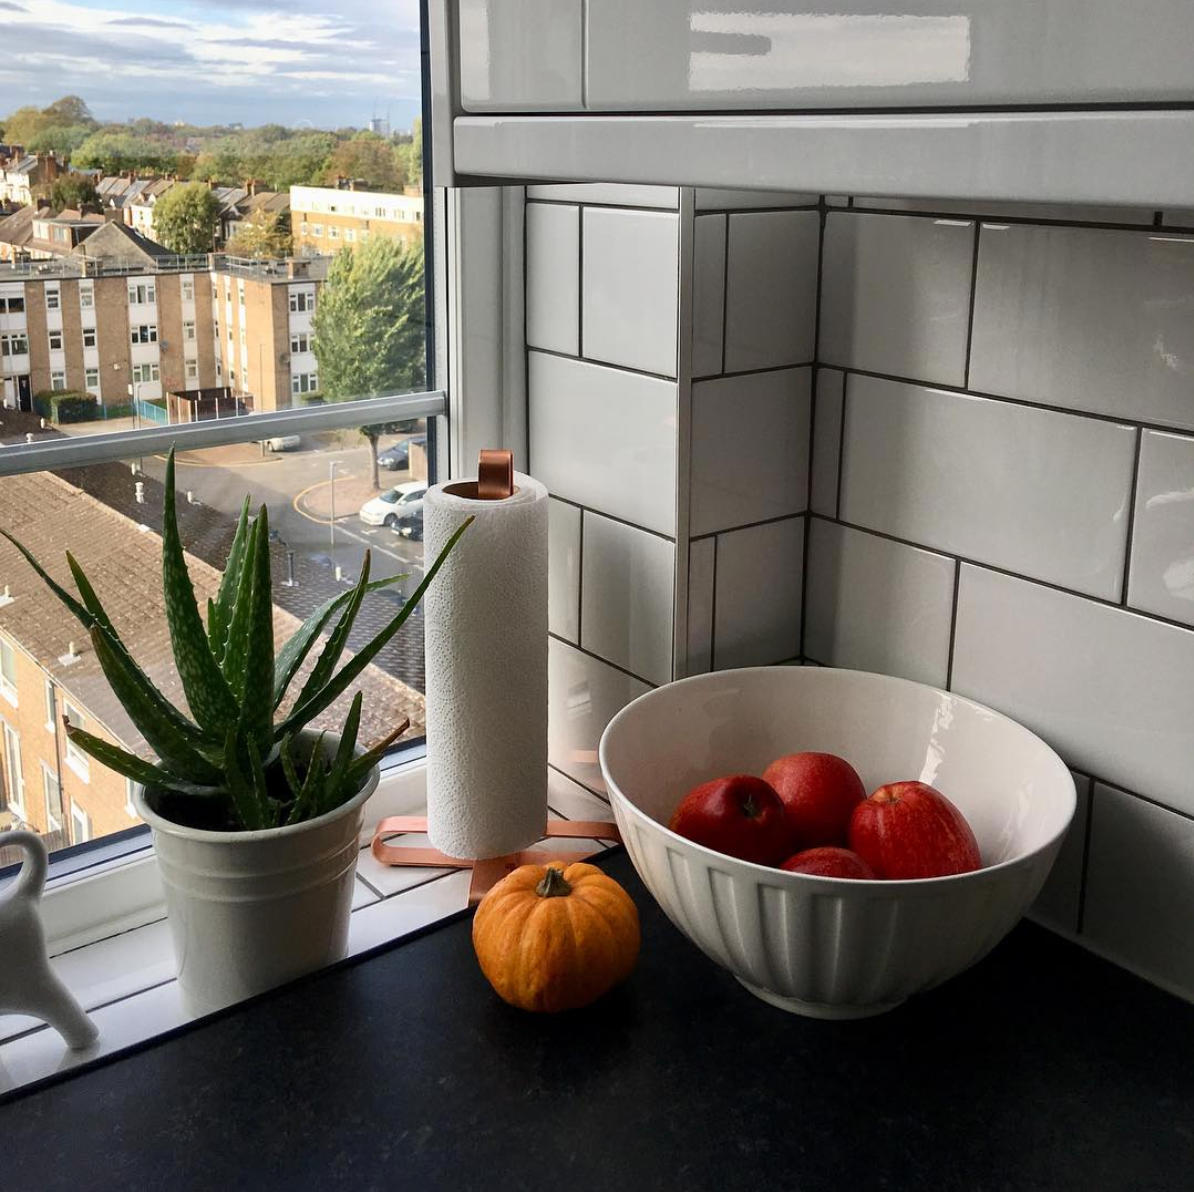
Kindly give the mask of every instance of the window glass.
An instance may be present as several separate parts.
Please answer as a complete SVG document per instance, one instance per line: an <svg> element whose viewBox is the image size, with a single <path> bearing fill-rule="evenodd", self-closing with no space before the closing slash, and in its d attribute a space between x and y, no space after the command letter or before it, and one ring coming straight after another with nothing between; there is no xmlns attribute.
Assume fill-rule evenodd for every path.
<svg viewBox="0 0 1194 1192"><path fill-rule="evenodd" d="M51 330L48 334L49 350L54 351L61 351L63 347L63 334L61 330Z"/></svg>
<svg viewBox="0 0 1194 1192"><path fill-rule="evenodd" d="M85 309L94 309L94 291L91 285L87 284L81 283L79 287L80 308Z"/></svg>
<svg viewBox="0 0 1194 1192"><path fill-rule="evenodd" d="M43 762L41 766L43 795L46 822L48 832L53 833L61 831L63 819L63 811L61 787L56 773L50 766Z"/></svg>
<svg viewBox="0 0 1194 1192"><path fill-rule="evenodd" d="M60 291L56 288L45 287L45 292L46 308L49 310L58 310L60 307Z"/></svg>
<svg viewBox="0 0 1194 1192"><path fill-rule="evenodd" d="M88 392L94 395L98 395L100 391L99 374L99 369L87 369L85 372L85 387Z"/></svg>
<svg viewBox="0 0 1194 1192"><path fill-rule="evenodd" d="M57 391L66 391L66 375L64 371L52 371L50 375L51 381L51 389Z"/></svg>
<svg viewBox="0 0 1194 1192"><path fill-rule="evenodd" d="M83 346L94 348L97 343L97 331L95 327L83 327L82 332Z"/></svg>

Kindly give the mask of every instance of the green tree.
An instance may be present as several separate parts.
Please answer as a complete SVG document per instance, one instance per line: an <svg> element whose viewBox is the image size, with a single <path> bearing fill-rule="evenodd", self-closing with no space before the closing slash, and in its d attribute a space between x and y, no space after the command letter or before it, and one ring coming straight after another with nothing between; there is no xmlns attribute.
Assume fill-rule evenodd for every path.
<svg viewBox="0 0 1194 1192"><path fill-rule="evenodd" d="M5 121L5 138L7 142L28 148L33 138L46 128L48 123L41 110L29 104L14 111Z"/></svg>
<svg viewBox="0 0 1194 1192"><path fill-rule="evenodd" d="M319 366L320 389L326 400L338 402L420 389L425 385L425 299L423 246L417 241L409 246L377 236L354 250L342 250L333 260L315 312L313 349ZM360 428L372 447L372 487L380 488L377 459L378 438L385 427L375 425Z"/></svg>
<svg viewBox="0 0 1194 1192"><path fill-rule="evenodd" d="M72 160L75 166L83 168L101 168L107 173L117 173L129 170L149 170L157 172L172 172L177 161L178 153L169 146L141 138L129 132L121 130L101 129L88 136L73 153Z"/></svg>
<svg viewBox="0 0 1194 1192"><path fill-rule="evenodd" d="M214 246L220 211L219 201L207 186L201 182L174 185L158 199L154 208L154 227L157 240L168 249L179 254L193 254L210 252Z"/></svg>
<svg viewBox="0 0 1194 1192"><path fill-rule="evenodd" d="M82 125L94 128L97 123L86 103L80 96L68 95L53 102L41 111L48 123L58 126Z"/></svg>
<svg viewBox="0 0 1194 1192"><path fill-rule="evenodd" d="M288 217L280 213L258 210L237 223L233 234L226 246L227 253L231 256L261 259L278 259L290 256L292 252L292 239Z"/></svg>
<svg viewBox="0 0 1194 1192"><path fill-rule="evenodd" d="M72 173L60 177L52 183L48 190L48 196L52 209L58 213L66 209L81 209L85 204L98 202L98 195L94 183L87 177Z"/></svg>
<svg viewBox="0 0 1194 1192"><path fill-rule="evenodd" d="M333 152L325 173L326 182L333 185L338 177L364 180L369 190L401 192L405 182L405 164L395 152L392 144L389 140L371 132L359 132L349 140L340 143Z"/></svg>
<svg viewBox="0 0 1194 1192"><path fill-rule="evenodd" d="M416 187L421 191L423 186L423 153L422 122L420 117L416 117L413 122L411 139L399 143L394 150L395 155L400 161L403 171L406 185Z"/></svg>

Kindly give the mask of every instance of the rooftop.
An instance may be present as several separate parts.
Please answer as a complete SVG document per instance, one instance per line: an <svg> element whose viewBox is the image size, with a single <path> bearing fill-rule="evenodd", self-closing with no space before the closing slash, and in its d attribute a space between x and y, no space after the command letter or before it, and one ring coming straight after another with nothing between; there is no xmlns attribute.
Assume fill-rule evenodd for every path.
<svg viewBox="0 0 1194 1192"><path fill-rule="evenodd" d="M109 222L74 253L57 259L0 262L0 282L45 279L134 275L149 273L220 272L271 283L295 281L322 281L326 279L331 257L323 256L270 260L232 257L226 254L175 255L121 223ZM99 236L114 227L126 241L143 247L148 257L127 259L125 254L110 255L107 259L95 259L94 254ZM23 246L29 242L32 230L32 214L16 224L11 222L32 208L24 208L0 223L0 241Z"/></svg>

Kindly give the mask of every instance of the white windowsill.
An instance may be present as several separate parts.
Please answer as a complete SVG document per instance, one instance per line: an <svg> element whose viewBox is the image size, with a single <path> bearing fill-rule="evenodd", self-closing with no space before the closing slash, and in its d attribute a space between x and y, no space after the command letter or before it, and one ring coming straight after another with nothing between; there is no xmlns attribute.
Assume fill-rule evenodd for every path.
<svg viewBox="0 0 1194 1192"><path fill-rule="evenodd" d="M91 1048L69 1051L57 1033L34 1018L0 1014L0 1094L138 1044L188 1022L178 991L168 925L156 864L148 840L145 849L114 862L50 881L43 899L43 917L53 967L99 1026L100 1036ZM425 806L425 759L384 770L378 790L366 807L349 936L350 957L437 922L466 907L470 876L466 871L388 867L376 862L369 849L374 825L387 816L420 813ZM549 771L549 811L562 819L612 819L606 802L556 771ZM573 841L576 846L607 847L596 842ZM411 837L410 844L426 844L424 837Z"/></svg>

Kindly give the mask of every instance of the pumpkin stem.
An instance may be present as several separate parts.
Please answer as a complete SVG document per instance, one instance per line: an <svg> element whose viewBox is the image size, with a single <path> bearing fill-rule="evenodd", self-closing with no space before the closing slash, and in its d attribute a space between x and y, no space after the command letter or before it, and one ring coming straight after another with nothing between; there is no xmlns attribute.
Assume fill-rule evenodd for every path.
<svg viewBox="0 0 1194 1192"><path fill-rule="evenodd" d="M535 889L536 894L543 898L565 896L571 893L572 887L565 879L562 870L553 866L549 866L544 877L537 885Z"/></svg>

